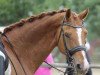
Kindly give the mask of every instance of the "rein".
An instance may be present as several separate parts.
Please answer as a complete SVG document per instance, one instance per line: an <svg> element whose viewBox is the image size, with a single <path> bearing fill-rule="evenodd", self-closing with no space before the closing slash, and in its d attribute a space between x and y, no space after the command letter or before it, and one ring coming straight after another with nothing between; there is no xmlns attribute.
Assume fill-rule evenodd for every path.
<svg viewBox="0 0 100 75"><path fill-rule="evenodd" d="M12 49L12 50L20 64L25 74L26 75L27 75L25 69L24 69L22 64L19 59L15 51L14 50L13 46L10 41L8 37L3 33L2 32L2 36L5 36L7 40L10 45L10 46ZM65 72L55 67L48 63L49 62L44 61L44 62L53 68L63 73L64 75L65 73ZM18 75L17 71L14 65L14 64L8 55L7 56L9 59L15 71L16 75ZM7 53L6 52L6 54L7 54Z"/></svg>
<svg viewBox="0 0 100 75"><path fill-rule="evenodd" d="M7 39L7 43L8 42L10 46L12 51L16 57L22 68L25 74L26 75L27 75L27 74L22 64L15 51L14 50L13 46L8 37L3 33L2 32L2 36L3 36ZM15 71L16 75L18 75L17 71L14 65L14 64L11 59L7 54L6 52L6 54L10 61Z"/></svg>

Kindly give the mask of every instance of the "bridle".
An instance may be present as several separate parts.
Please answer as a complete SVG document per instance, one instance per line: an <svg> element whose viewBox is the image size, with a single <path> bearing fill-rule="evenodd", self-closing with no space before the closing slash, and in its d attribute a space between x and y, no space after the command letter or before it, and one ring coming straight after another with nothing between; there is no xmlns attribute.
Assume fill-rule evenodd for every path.
<svg viewBox="0 0 100 75"><path fill-rule="evenodd" d="M85 51L86 53L86 47L84 46L77 46L73 48L69 49L68 49L65 37L66 37L64 33L63 25L64 26L69 26L73 28L82 28L85 26L83 25L84 21L81 26L75 26L70 23L71 22L66 22L66 15L65 15L61 23L61 28L60 33L58 37L58 44L60 40L61 35L62 36L65 50L65 53L64 53L66 56L66 60L68 61L66 61L68 65L68 68L67 66L65 72L59 69L58 69L47 62L45 61L43 61L51 67L61 72L65 75L69 73L71 73L71 75L77 75L77 71L76 66L74 62L74 58L72 57L73 55L74 54L79 51Z"/></svg>
<svg viewBox="0 0 100 75"><path fill-rule="evenodd" d="M71 22L66 22L66 15L65 15L61 23L61 28L60 33L58 39L58 44L62 35L65 51L64 55L65 53L66 57L66 60L68 61L66 61L68 65L68 68L67 66L65 72L62 71L51 65L45 61L44 62L53 68L63 73L65 74L63 75L69 74L67 73L71 73L71 75L77 75L77 71L76 66L74 62L75 61L73 57L72 58L73 54L74 54L79 51L83 51L82 50L86 52L86 47L82 46L77 46L73 48L69 49L68 49L65 37L66 37L64 33L63 25L64 26L69 26L73 28L80 28L84 27L83 22L81 26L75 26L70 23Z"/></svg>
<svg viewBox="0 0 100 75"><path fill-rule="evenodd" d="M58 40L58 44L61 36L62 34L64 46L66 51L68 51L68 52L71 56L77 52L82 50L86 51L86 47L84 46L77 46L73 48L69 49L68 49L65 37L66 37L64 33L63 25L64 26L69 26L75 28L83 28L84 26L82 22L82 26L75 26L70 23L71 22L66 22L66 19L64 15L64 18L61 24L61 28Z"/></svg>
<svg viewBox="0 0 100 75"><path fill-rule="evenodd" d="M86 47L82 46L77 46L73 48L69 49L68 49L65 37L66 37L64 33L63 25L64 26L69 26L73 28L80 28L84 27L83 23L81 26L75 26L70 23L71 22L66 22L66 15L65 15L61 24L61 28L60 33L58 40L58 44L60 40L61 35L62 36L65 50L66 51L65 54L67 58L68 67L69 66L71 66L71 68L69 68L71 72L73 72L74 75L75 75L76 67L75 69L74 58L72 57L73 55L74 54L79 51L83 51L81 50L86 51ZM66 68L66 70L64 74L65 75L66 75L67 71L68 73L68 68Z"/></svg>

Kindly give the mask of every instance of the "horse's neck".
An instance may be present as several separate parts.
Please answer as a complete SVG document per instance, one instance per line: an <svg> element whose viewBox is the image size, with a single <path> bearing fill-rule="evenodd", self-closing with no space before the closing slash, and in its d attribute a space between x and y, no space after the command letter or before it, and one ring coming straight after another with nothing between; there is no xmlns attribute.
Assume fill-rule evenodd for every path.
<svg viewBox="0 0 100 75"><path fill-rule="evenodd" d="M13 46L15 51L16 51L17 54L20 59L21 63L23 63L24 68L28 68L31 72L35 72L35 71L43 61L49 54L56 45L56 39L55 39L57 28L61 21L61 19L57 18L59 19L55 19L51 21L48 21L48 24L45 20L43 24L42 21L40 25L34 25L36 26L29 24L31 25L25 25L27 29L23 28L25 27L17 29L12 31L13 32L9 32L8 34L6 34L8 37Z"/></svg>

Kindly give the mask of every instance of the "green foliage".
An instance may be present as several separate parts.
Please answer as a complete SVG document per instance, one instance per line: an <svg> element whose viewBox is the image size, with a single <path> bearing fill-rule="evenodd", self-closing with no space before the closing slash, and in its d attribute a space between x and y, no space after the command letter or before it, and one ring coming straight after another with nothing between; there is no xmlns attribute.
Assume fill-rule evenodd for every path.
<svg viewBox="0 0 100 75"><path fill-rule="evenodd" d="M27 16L29 11L33 10L31 9L32 5L31 0L0 0L0 25L6 25L17 21L22 18Z"/></svg>
<svg viewBox="0 0 100 75"><path fill-rule="evenodd" d="M96 38L100 36L100 20L99 22L100 18L100 0L0 0L0 25L7 25L17 21L20 19L27 17L32 14L39 14L39 13L53 10L57 10L63 8L63 7L70 8L75 11L79 13L80 12L87 8L91 9L90 10L90 12L88 17L86 21L85 21L87 25L87 27L89 31L89 33L92 33L89 36L90 39Z"/></svg>

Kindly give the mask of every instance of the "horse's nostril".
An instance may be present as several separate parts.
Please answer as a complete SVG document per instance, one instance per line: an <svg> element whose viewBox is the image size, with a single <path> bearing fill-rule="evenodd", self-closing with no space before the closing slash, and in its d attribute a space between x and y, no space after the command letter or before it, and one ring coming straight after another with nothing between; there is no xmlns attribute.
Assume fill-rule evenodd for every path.
<svg viewBox="0 0 100 75"><path fill-rule="evenodd" d="M80 69L81 69L81 65L79 64L77 64L77 68Z"/></svg>

